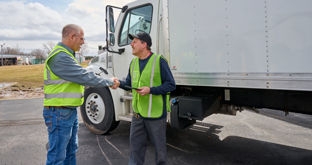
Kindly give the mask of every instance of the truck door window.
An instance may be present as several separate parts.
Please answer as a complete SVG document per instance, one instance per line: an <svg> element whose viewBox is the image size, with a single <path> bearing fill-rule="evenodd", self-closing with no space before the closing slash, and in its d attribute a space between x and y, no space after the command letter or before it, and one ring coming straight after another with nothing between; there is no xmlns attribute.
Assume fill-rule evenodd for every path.
<svg viewBox="0 0 312 165"><path fill-rule="evenodd" d="M124 18L123 23L121 26L122 28L120 32L119 39L118 41L120 46L122 46L130 44L131 40L128 38L128 34L136 34L140 32L143 32L150 33L151 28L152 14L152 6L150 5L146 5L144 6L140 6L140 7L128 10L125 19Z"/></svg>

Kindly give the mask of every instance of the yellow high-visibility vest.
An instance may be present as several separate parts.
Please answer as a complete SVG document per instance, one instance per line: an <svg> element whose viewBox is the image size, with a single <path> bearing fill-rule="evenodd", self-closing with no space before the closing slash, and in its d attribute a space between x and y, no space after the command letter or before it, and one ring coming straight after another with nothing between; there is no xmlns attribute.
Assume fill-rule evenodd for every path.
<svg viewBox="0 0 312 165"><path fill-rule="evenodd" d="M61 52L65 52L67 54L72 58L78 63L78 62L72 53L70 52L65 48L62 46L58 45L53 48L53 49L49 54L48 58L45 62L44 73L44 106L81 106L84 100L83 96L84 90L84 86L81 85L76 83L67 81L61 78L54 74L48 65L47 66L48 62L52 57Z"/></svg>
<svg viewBox="0 0 312 165"><path fill-rule="evenodd" d="M144 68L144 69L141 74L140 72L139 63L139 58L135 57L130 64L131 86L137 88L145 86L152 87L160 86L162 82L161 83L160 65L160 61L161 55L152 54L149 60ZM167 103L164 103L162 95L154 95L150 94L142 96L136 92L133 88L132 92L133 96L132 103L133 111L140 114L142 116L148 118L158 118L162 116L163 112L163 105L165 104L169 104L169 97L166 98Z"/></svg>

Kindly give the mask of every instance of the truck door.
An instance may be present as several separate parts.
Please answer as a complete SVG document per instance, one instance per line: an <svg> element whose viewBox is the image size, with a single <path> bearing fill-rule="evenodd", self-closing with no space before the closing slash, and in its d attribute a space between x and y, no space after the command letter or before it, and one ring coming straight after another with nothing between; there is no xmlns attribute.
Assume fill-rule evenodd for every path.
<svg viewBox="0 0 312 165"><path fill-rule="evenodd" d="M151 32L152 22L153 8L152 4L147 4L143 5L137 6L130 8L128 8L125 12L121 14L118 21L117 21L115 34L117 43L115 46L116 50L121 49L125 49L123 53L119 55L115 54L113 57L113 67L115 76L116 76L122 79L126 77L128 72L128 68L131 60L133 57L132 53L132 49L130 45L131 41L128 37L128 34L136 34L140 32L152 33Z"/></svg>

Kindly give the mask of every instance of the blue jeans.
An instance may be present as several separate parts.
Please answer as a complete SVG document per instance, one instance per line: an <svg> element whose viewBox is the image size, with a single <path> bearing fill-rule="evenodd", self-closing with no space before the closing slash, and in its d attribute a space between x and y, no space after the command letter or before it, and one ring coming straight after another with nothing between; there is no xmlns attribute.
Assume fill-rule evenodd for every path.
<svg viewBox="0 0 312 165"><path fill-rule="evenodd" d="M76 165L76 153L78 149L78 119L77 112L76 108L69 109L65 108L55 108L52 107L48 108L43 108L43 115L48 132L49 147L47 155L46 165Z"/></svg>
<svg viewBox="0 0 312 165"><path fill-rule="evenodd" d="M156 153L155 156L155 161L157 165L165 165L166 163L167 156L166 139L166 119L165 117L158 119L143 119L142 117L138 118L134 117L132 119L130 130L130 156L129 165L142 165L144 164L146 148L148 143L148 138L154 147Z"/></svg>

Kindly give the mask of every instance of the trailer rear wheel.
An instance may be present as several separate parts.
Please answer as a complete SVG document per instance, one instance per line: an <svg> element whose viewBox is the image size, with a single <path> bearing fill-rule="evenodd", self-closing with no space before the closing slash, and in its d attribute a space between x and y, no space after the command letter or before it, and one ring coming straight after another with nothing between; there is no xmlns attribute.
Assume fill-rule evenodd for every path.
<svg viewBox="0 0 312 165"><path fill-rule="evenodd" d="M105 134L113 130L118 126L119 122L115 120L115 115L113 102L112 97L108 88L94 88L90 87L85 90L84 97L85 99L83 105L80 107L81 113L82 118L86 126L92 133L99 134Z"/></svg>

